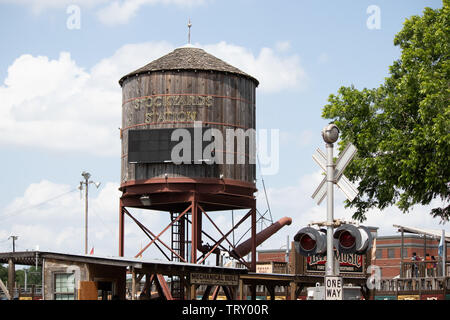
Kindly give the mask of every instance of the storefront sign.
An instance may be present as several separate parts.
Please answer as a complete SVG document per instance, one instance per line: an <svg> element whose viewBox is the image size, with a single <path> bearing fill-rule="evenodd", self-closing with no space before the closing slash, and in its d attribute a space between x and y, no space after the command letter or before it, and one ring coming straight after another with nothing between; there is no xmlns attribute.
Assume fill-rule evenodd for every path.
<svg viewBox="0 0 450 320"><path fill-rule="evenodd" d="M239 283L239 276L237 275L218 274L204 273L191 273L190 276L190 283L193 284L218 285L233 286L237 286Z"/></svg>
<svg viewBox="0 0 450 320"><path fill-rule="evenodd" d="M335 257L340 263L340 273L363 273L363 268L364 256L362 255L341 253L339 254L335 251ZM326 263L326 255L315 255L306 258L306 272L324 272Z"/></svg>

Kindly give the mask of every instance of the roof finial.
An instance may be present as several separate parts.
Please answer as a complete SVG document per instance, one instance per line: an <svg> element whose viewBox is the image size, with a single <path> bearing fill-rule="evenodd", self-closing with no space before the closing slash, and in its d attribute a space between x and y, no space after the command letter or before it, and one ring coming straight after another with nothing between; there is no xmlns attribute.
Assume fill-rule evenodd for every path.
<svg viewBox="0 0 450 320"><path fill-rule="evenodd" d="M190 40L190 30L192 25L189 17L189 21L187 27L188 25L188 43L189 45L191 41Z"/></svg>

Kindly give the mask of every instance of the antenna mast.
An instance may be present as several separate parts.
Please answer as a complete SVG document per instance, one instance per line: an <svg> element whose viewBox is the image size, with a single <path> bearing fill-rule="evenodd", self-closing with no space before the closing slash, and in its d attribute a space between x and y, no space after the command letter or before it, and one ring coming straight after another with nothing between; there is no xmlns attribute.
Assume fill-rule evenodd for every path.
<svg viewBox="0 0 450 320"><path fill-rule="evenodd" d="M192 25L189 17L188 26L187 24L188 28L188 44L192 43L191 42L190 37L191 39L191 29Z"/></svg>

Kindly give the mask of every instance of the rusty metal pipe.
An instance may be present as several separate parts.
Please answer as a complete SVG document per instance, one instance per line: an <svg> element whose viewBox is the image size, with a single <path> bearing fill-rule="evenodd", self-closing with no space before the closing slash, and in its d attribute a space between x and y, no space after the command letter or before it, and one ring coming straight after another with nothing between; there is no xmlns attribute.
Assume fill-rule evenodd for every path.
<svg viewBox="0 0 450 320"><path fill-rule="evenodd" d="M277 232L283 227L292 223L292 219L289 217L284 217L279 220L257 234L256 235L256 246L258 246L268 239L270 237ZM251 252L252 248L251 247L251 237L244 242L236 247L231 253L234 257L242 257L246 255Z"/></svg>

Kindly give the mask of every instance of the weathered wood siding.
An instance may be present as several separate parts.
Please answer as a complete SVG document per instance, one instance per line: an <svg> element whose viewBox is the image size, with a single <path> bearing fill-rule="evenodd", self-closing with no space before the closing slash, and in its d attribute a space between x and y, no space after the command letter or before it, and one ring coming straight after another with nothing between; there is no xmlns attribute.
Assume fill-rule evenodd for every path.
<svg viewBox="0 0 450 320"><path fill-rule="evenodd" d="M255 83L248 78L236 75L215 72L175 71L161 71L140 75L123 81L122 92L123 101L122 108L122 150L121 183L163 176L167 173L169 177L218 178L222 173L225 179L233 179L253 183L255 179L255 164L248 164L248 158L245 164L216 164L212 165L204 164L176 165L168 163L154 164L136 164L128 163L127 151L128 135L129 130L142 129L173 128L180 128L193 127L193 112L197 112L195 116L195 121L202 121L204 125L221 130L224 137L227 129L241 128L245 131L251 128L255 129ZM183 108L175 106L170 107L170 97L168 106L159 108L151 107L149 108L145 97L188 95L190 94L204 98L209 97L211 105L187 105ZM168 112L163 120L160 115L161 111ZM149 118L147 114L152 112L157 114ZM190 112L191 118L187 118L185 112ZM160 98L157 103L164 103Z"/></svg>

